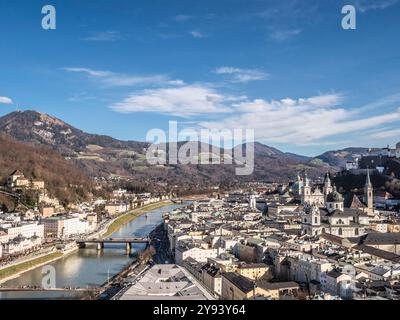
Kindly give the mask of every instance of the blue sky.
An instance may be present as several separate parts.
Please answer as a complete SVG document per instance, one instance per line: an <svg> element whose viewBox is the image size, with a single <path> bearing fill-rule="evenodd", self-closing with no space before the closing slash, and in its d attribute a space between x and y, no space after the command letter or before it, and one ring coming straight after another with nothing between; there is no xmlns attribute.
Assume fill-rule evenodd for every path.
<svg viewBox="0 0 400 320"><path fill-rule="evenodd" d="M315 1L301 0L270 1L266 0L139 1L125 0L70 1L0 0L0 115L19 109L31 109L51 114L85 131L110 135L119 139L144 140L148 131L153 128L168 129L168 121L178 121L181 127L228 129L237 128L254 128L257 140L282 150L315 156L323 151L350 146L381 146L392 145L400 141L400 43L398 35L400 28L400 0ZM41 7L47 4L53 4L57 11L57 30L46 31L41 28ZM344 4L353 4L357 9L357 30L341 29L341 9Z"/></svg>

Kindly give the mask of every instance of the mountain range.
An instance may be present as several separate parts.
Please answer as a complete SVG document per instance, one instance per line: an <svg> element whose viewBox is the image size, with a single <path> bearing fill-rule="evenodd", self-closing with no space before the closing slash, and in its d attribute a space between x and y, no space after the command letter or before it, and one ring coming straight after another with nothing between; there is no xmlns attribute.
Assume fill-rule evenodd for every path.
<svg viewBox="0 0 400 320"><path fill-rule="evenodd" d="M0 132L18 141L39 145L52 149L84 172L90 177L119 178L127 179L140 184L165 186L170 185L177 185L185 189L192 190L213 185L228 185L246 181L286 181L295 177L300 170L307 170L310 176L319 176L328 171L336 171L356 153L366 150L362 148L352 148L336 151L330 151L314 158L283 152L275 148L256 142L254 145L255 163L253 174L248 176L236 176L234 172L236 165L219 164L197 165L170 164L153 166L148 164L146 160L146 152L149 147L149 143L137 141L121 141L108 136L88 133L74 127L55 117L35 111L15 111L0 118ZM210 153L202 156L212 157L222 155L223 150L219 150L219 155Z"/></svg>

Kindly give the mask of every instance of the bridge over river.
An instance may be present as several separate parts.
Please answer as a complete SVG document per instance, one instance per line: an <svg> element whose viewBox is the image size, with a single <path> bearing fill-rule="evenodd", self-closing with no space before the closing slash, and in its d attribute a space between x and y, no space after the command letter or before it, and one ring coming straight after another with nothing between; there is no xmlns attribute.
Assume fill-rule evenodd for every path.
<svg viewBox="0 0 400 320"><path fill-rule="evenodd" d="M107 243L122 243L126 244L126 247L127 251L130 251L133 243L144 243L148 245L150 242L150 238L148 237L132 237L130 238L115 238L97 239L93 239L77 240L76 242L79 246L81 248L85 248L87 244L96 244L98 250L102 250L104 248L104 244Z"/></svg>

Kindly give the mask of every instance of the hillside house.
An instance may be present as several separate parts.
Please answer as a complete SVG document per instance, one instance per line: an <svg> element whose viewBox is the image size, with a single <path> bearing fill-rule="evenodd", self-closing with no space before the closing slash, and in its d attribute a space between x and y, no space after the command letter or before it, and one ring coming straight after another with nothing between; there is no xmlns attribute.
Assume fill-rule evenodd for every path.
<svg viewBox="0 0 400 320"><path fill-rule="evenodd" d="M29 181L20 170L15 170L15 171L11 173L7 179L7 186L11 188L24 187L25 187L29 186L30 182Z"/></svg>

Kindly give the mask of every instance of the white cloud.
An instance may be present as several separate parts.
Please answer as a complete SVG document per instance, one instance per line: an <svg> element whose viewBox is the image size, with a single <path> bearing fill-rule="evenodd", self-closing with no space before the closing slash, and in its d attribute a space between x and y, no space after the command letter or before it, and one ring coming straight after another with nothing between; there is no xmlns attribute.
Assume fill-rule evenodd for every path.
<svg viewBox="0 0 400 320"><path fill-rule="evenodd" d="M360 0L356 1L356 6L362 13L372 10L382 10L390 7L398 3L400 1L398 0Z"/></svg>
<svg viewBox="0 0 400 320"><path fill-rule="evenodd" d="M185 83L181 80L177 79L171 79L164 75L128 75L111 72L109 71L95 70L87 68L75 67L68 67L62 69L68 72L81 73L85 74L92 79L96 80L103 84L107 86L134 86L141 85L158 84L156 85L164 84L176 86L177 85L182 85Z"/></svg>
<svg viewBox="0 0 400 320"><path fill-rule="evenodd" d="M112 42L125 39L124 38L119 31L105 31L101 32L94 32L90 34L91 35L83 39L84 40L88 41L107 42Z"/></svg>
<svg viewBox="0 0 400 320"><path fill-rule="evenodd" d="M3 96L0 96L0 104L13 104L13 102L11 98Z"/></svg>
<svg viewBox="0 0 400 320"><path fill-rule="evenodd" d="M293 29L291 30L278 30L274 31L271 35L271 38L278 41L284 41L293 37L300 34L303 31L300 29Z"/></svg>
<svg viewBox="0 0 400 320"><path fill-rule="evenodd" d="M387 130L379 131L372 134L370 136L371 139L382 139L382 140L390 138L399 137L400 135L400 129L389 129Z"/></svg>
<svg viewBox="0 0 400 320"><path fill-rule="evenodd" d="M195 30L192 31L188 33L195 38L205 38L206 36L205 34L199 31Z"/></svg>
<svg viewBox="0 0 400 320"><path fill-rule="evenodd" d="M269 76L268 74L262 71L254 69L243 69L231 67L220 67L213 71L217 74L226 75L231 75L232 77L232 81L235 82L240 82L242 83L251 81L262 80L266 80Z"/></svg>
<svg viewBox="0 0 400 320"><path fill-rule="evenodd" d="M247 128L254 129L257 139L267 143L282 143L296 145L301 145L325 143L339 135L346 134L350 136L364 130L376 128L382 125L396 122L400 120L400 108L381 115L363 115L356 109L349 110L338 106L343 98L339 95L331 94L307 98L295 99L290 98L268 102L262 99L257 99L253 101L245 101L234 105L237 115L228 117L219 121L205 121L199 123L200 127L222 129Z"/></svg>
<svg viewBox="0 0 400 320"><path fill-rule="evenodd" d="M115 111L123 113L144 112L151 112L184 117L188 117L197 115L228 112L232 110L231 107L226 106L224 102L232 101L232 97L222 95L211 88L201 85L188 85L175 88L167 88L149 89L139 93L134 93L122 101L114 104L110 107Z"/></svg>

